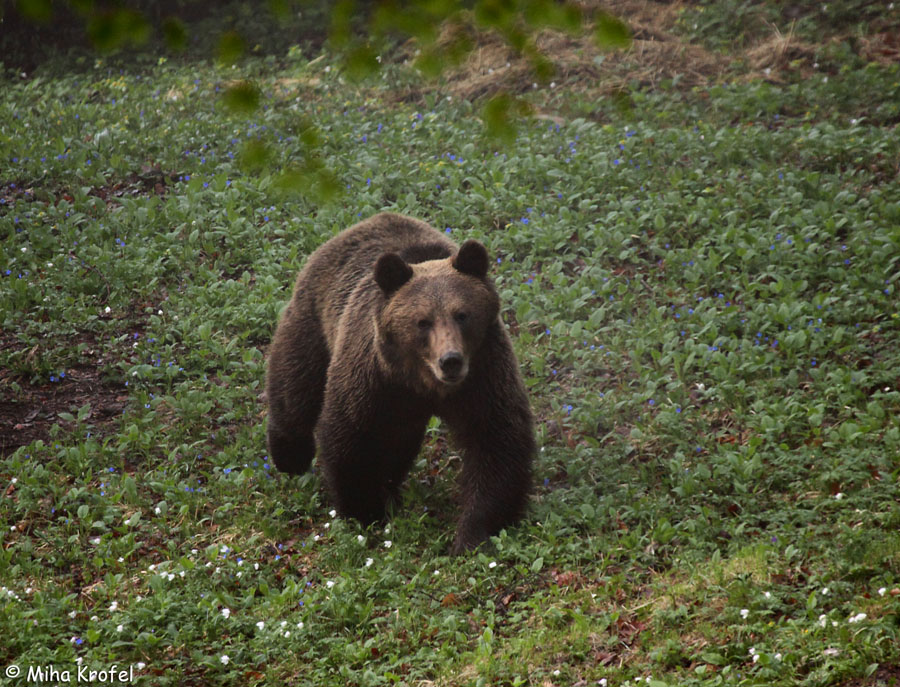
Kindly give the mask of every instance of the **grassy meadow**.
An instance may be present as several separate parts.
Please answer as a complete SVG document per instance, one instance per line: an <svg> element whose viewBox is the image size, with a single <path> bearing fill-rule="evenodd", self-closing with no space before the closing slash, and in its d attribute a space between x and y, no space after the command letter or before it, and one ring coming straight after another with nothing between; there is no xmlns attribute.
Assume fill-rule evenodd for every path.
<svg viewBox="0 0 900 687"><path fill-rule="evenodd" d="M294 50L224 66L204 60L94 57L52 63L23 78L7 70L0 88L0 642L0 684L23 685L28 666L87 667L134 666L137 684L168 685L870 685L900 684L900 84L900 68L832 55L811 78L723 78L703 88L632 86L609 98L586 93L574 77L529 88L523 97L545 116L524 120L509 144L486 135L479 106L422 81L398 59L361 84L345 80L335 56ZM536 416L539 447L533 498L527 519L469 557L447 557L455 520L454 479L461 460L435 420L405 491L405 505L386 528L369 530L335 518L315 473L287 478L267 462L263 392L265 351L304 257L337 231L382 209L424 218L459 242L471 237L484 241ZM259 108L248 113L226 108L221 94L241 78L258 86Z"/></svg>

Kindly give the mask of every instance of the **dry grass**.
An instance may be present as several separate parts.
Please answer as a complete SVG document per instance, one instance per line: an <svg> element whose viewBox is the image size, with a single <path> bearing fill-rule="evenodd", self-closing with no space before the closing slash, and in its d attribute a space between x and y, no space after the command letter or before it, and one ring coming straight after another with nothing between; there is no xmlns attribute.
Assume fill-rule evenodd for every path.
<svg viewBox="0 0 900 687"><path fill-rule="evenodd" d="M604 52L595 45L590 35L574 36L557 31L543 30L536 38L537 50L552 60L555 66L554 82L573 86L578 90L605 94L619 91L628 84L638 84L644 87L654 87L664 80L679 77L682 85L689 87L708 83L724 75L728 66L727 61L699 46L689 44L671 33L681 7L681 3L661 3L648 0L622 0L603 4L603 8L626 19L633 34L633 44L626 50ZM533 88L536 81L529 60L515 53L497 34L487 34L480 37L477 46L462 65L446 73L446 85L451 95L469 100L476 100L498 92L523 93ZM583 3L587 12L600 7L598 2Z"/></svg>
<svg viewBox="0 0 900 687"><path fill-rule="evenodd" d="M816 54L828 43L840 43L845 37L833 36L818 44L806 42L795 35L793 22L786 30L771 25L771 32L735 54L724 55L690 42L675 29L683 11L692 5L683 1L665 2L650 0L586 0L581 3L587 17L600 8L624 19L632 31L633 41L627 50L603 51L595 45L590 32L576 36L553 30L542 31L536 36L535 45L538 52L550 59L556 69L550 81L574 91L602 96L620 92L627 87L657 88L662 82L675 80L680 88L687 89L711 85L736 76L735 64L740 64L740 80L761 79L778 82L787 81L789 72L806 78L815 73ZM477 45L460 65L446 70L440 82L404 96L415 98L425 91L437 89L458 98L474 101L500 93L522 94L540 85L527 57L517 53L496 33L475 33L470 20L465 29ZM884 64L896 63L900 57L900 35L888 31L857 38L857 48L861 58ZM455 25L441 36L439 44L450 44L461 26ZM416 45L410 42L403 51L406 58L414 57Z"/></svg>

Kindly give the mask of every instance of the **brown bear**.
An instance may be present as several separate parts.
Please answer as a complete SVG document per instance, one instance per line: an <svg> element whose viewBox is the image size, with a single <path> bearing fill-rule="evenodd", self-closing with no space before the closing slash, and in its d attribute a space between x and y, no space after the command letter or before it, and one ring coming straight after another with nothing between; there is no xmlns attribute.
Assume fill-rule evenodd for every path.
<svg viewBox="0 0 900 687"><path fill-rule="evenodd" d="M297 474L308 470L318 445L320 470L339 513L367 524L383 520L419 450L430 418L435 415L445 422L462 453L463 465L459 482L463 506L451 552L467 551L522 517L531 483L531 463L535 449L532 415L511 342L499 315L500 300L488 274L489 257L483 244L468 239L459 248L444 235L419 219L383 212L339 233L313 253L298 277L291 300L281 316L269 354L267 376L269 455L279 470Z"/></svg>

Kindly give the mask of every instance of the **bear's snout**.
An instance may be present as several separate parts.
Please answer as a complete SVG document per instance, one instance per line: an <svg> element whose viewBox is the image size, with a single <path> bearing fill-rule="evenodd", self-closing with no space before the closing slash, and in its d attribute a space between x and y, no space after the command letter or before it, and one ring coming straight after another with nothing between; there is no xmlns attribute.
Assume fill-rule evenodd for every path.
<svg viewBox="0 0 900 687"><path fill-rule="evenodd" d="M456 351L452 351L444 354L439 358L439 365L444 381L456 381L462 378L464 370L465 359L462 354Z"/></svg>
<svg viewBox="0 0 900 687"><path fill-rule="evenodd" d="M426 356L426 360L435 378L442 384L446 386L454 386L462 382L468 372L468 359L466 353L466 342L460 329L451 319L439 317L430 332L428 346L429 352Z"/></svg>

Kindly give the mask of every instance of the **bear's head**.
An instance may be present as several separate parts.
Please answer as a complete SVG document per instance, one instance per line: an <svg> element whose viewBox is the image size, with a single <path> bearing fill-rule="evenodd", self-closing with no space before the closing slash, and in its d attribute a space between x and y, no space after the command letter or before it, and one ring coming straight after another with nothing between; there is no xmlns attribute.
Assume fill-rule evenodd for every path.
<svg viewBox="0 0 900 687"><path fill-rule="evenodd" d="M374 279L384 295L384 304L375 321L380 358L394 376L402 378L418 388L444 395L459 387L465 379L488 330L496 324L499 311L499 298L487 275L489 260L485 247L477 241L466 240L455 255L447 258L410 263L395 253L386 253L377 260L374 269Z"/></svg>

